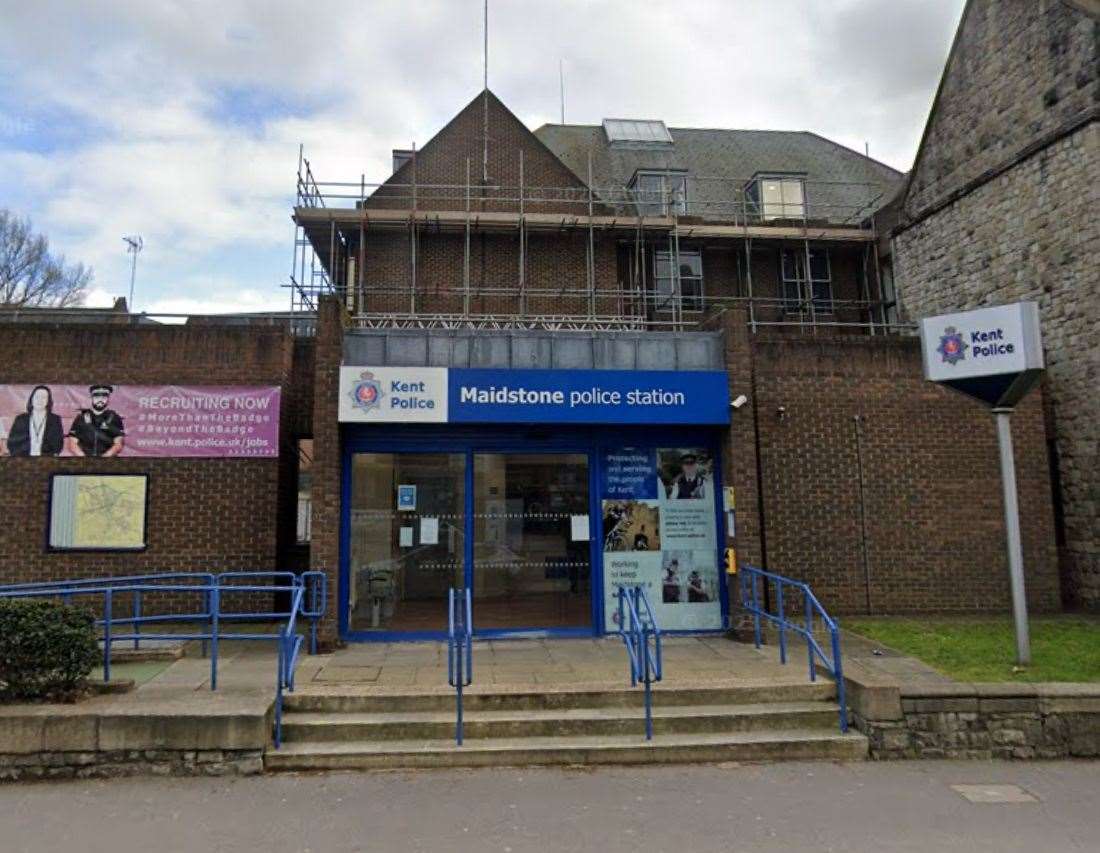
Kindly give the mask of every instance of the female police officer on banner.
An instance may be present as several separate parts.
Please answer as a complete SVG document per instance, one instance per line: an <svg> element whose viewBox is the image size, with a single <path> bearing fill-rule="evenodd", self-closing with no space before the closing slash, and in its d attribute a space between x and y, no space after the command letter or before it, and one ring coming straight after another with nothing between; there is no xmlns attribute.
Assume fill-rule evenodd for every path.
<svg viewBox="0 0 1100 853"><path fill-rule="evenodd" d="M32 390L27 402L26 411L15 417L7 438L8 453L12 456L58 456L63 449L64 439L63 427L60 417L53 413L53 400L51 391L47 386L39 385Z"/></svg>

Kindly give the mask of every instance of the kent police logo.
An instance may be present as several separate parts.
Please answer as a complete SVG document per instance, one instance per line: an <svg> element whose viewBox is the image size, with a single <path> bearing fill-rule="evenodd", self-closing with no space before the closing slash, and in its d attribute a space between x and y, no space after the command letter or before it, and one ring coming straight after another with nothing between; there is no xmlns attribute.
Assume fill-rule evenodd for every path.
<svg viewBox="0 0 1100 853"><path fill-rule="evenodd" d="M936 350L942 355L943 362L953 365L964 359L968 345L963 339L962 333L958 332L954 326L948 326Z"/></svg>
<svg viewBox="0 0 1100 853"><path fill-rule="evenodd" d="M349 393L353 407L363 411L369 411L379 406L384 393L380 383L370 371L364 371L360 376L360 380L353 385Z"/></svg>

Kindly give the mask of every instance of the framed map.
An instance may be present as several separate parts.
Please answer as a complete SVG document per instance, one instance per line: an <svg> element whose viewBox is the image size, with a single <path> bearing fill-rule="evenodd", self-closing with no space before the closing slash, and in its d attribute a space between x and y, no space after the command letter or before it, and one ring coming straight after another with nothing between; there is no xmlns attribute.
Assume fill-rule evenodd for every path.
<svg viewBox="0 0 1100 853"><path fill-rule="evenodd" d="M49 547L54 550L140 550L146 548L147 475L109 474L69 475L54 474L51 480L49 533Z"/></svg>

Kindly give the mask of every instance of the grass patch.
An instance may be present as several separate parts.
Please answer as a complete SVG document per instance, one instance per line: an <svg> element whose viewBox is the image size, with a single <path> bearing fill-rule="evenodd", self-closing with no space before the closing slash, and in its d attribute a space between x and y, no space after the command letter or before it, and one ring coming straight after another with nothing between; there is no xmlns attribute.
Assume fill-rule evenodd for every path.
<svg viewBox="0 0 1100 853"><path fill-rule="evenodd" d="M919 659L956 680L974 682L1055 682L1100 682L1100 619L1078 616L1043 616L1030 618L1032 664L1024 670L1015 671L1015 637L1012 618L1006 617L851 618L844 621L844 628Z"/></svg>

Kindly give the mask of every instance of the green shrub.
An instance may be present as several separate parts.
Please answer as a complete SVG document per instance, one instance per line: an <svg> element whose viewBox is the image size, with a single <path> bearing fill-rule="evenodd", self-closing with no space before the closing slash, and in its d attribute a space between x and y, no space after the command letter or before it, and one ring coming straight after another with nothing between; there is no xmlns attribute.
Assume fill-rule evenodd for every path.
<svg viewBox="0 0 1100 853"><path fill-rule="evenodd" d="M85 680L101 656L96 633L93 614L87 609L46 600L16 599L0 599L0 701L13 701L55 699L71 699L83 685Z"/></svg>

